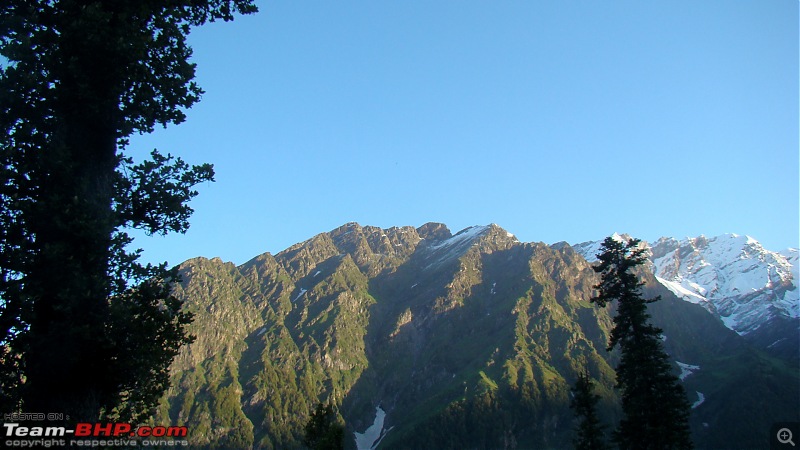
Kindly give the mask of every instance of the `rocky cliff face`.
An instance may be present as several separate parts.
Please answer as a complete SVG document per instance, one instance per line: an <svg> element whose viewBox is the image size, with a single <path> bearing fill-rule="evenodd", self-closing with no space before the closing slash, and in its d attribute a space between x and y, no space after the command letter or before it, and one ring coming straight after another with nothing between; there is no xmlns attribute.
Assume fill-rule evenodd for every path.
<svg viewBox="0 0 800 450"><path fill-rule="evenodd" d="M174 291L196 315L192 330L198 339L183 351L172 367L173 386L163 400L158 414L163 422L189 425L194 445L224 448L300 448L304 423L318 402L334 402L350 433L358 432L362 447L370 447L380 440L380 448L559 448L571 445L572 415L569 409L569 388L578 372L586 368L597 383L603 415L611 426L618 416L614 374L616 355L605 352L613 311L589 304L596 278L589 263L570 246L523 243L497 225L472 227L454 234L442 224L383 229L351 223L300 243L276 255L264 254L238 267L218 260L194 259L180 265L183 281ZM683 379L689 393L704 399L694 410L693 427L697 444L720 447L753 446L772 421L793 418L797 410L798 372L787 362L769 359L699 306L679 300L648 274L648 293L665 297L652 308L655 322L664 329L665 347L683 366L697 368ZM754 412L747 421L741 418L742 407ZM676 362L676 374L684 367Z"/></svg>

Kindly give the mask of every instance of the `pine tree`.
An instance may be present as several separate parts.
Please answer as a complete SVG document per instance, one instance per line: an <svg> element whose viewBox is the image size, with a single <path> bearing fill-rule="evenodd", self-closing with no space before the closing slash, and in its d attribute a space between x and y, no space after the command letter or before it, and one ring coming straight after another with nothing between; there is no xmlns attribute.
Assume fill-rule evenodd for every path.
<svg viewBox="0 0 800 450"><path fill-rule="evenodd" d="M0 7L0 145L0 410L63 413L74 420L93 421L101 416L122 420L139 420L146 416L168 384L168 367L181 345L191 340L184 330L191 317L180 311L180 303L170 295L170 283L176 280L175 270L137 263L140 251L131 251L130 228L154 235L187 231L195 184L213 180L213 168L208 164L189 166L180 159L152 151L152 159L137 163L125 153L131 135L184 121L186 110L199 100L202 91L193 81L195 69L186 40L191 27L215 20L232 20L235 12L250 13L257 10L251 0L4 0Z"/></svg>
<svg viewBox="0 0 800 450"><path fill-rule="evenodd" d="M331 404L324 405L320 402L316 407L305 426L305 431L304 442L311 450L342 450L344 447L344 427L337 421L336 414Z"/></svg>
<svg viewBox="0 0 800 450"><path fill-rule="evenodd" d="M577 430L577 434L573 441L575 448L581 450L603 450L608 448L604 440L604 429L597 415L596 408L600 398L598 395L594 394L593 384L588 373L584 372L579 374L575 384L571 390L572 396L570 406L574 411L575 416L580 420Z"/></svg>
<svg viewBox="0 0 800 450"><path fill-rule="evenodd" d="M634 270L646 261L645 250L638 239L628 239L626 243L608 236L603 242L601 252L597 256L600 263L593 268L601 277L601 282L595 287L600 292L591 300L602 308L611 301L617 300L617 310L613 323L608 350L619 347L621 354L620 362L617 367L617 387L621 390L623 418L618 428L614 433L614 439L621 449L686 449L692 447L688 423L690 408L683 388L674 374L660 338L662 330L649 323L650 316L647 311L647 303L658 301L660 297L648 300L642 297L640 290L644 283L638 281Z"/></svg>

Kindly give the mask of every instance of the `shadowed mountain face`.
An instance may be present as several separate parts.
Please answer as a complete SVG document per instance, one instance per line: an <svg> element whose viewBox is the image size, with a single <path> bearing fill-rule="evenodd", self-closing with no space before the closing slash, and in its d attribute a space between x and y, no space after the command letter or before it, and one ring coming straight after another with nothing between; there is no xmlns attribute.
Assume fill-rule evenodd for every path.
<svg viewBox="0 0 800 450"><path fill-rule="evenodd" d="M454 235L442 224L384 229L348 224L273 255L264 254L238 267L218 260L192 259L181 265L183 280L174 292L196 316L191 330L198 340L183 350L173 366L173 385L158 410L161 422L188 425L194 445L224 448L302 448L303 426L318 402L334 402L347 427L347 445L356 448L355 432L362 448L432 448L569 448L574 424L569 405L569 389L579 371L588 370L602 399L599 412L610 429L619 418L614 369L617 355L606 351L612 311L589 304L597 279L589 263L569 246L522 243L498 226L471 227ZM679 300L646 272L647 294L664 298L651 306L654 322L664 329L664 346L676 360L675 371L681 374L693 409L692 426L697 447L753 448L766 446L771 422L797 419L800 380L795 361L767 356L700 306Z"/></svg>

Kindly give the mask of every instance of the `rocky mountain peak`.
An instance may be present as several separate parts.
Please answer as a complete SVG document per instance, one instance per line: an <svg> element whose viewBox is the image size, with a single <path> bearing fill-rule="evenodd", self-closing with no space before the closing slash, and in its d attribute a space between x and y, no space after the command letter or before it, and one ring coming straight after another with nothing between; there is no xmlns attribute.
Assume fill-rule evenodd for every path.
<svg viewBox="0 0 800 450"><path fill-rule="evenodd" d="M600 248L604 240L598 240L596 241L590 241L572 245L575 251L582 255L587 261L592 262L597 261L596 255L600 252ZM626 242L632 237L626 233L621 234L614 232L611 236L613 239L619 242Z"/></svg>
<svg viewBox="0 0 800 450"><path fill-rule="evenodd" d="M650 258L656 279L683 300L701 305L724 322L726 326L741 334L750 333L773 319L800 319L800 308L796 258L790 250L787 255L767 250L756 240L749 236L730 233L714 237L701 236L679 240L664 236L650 246ZM575 245L575 249L590 261L594 260L601 241L592 241Z"/></svg>
<svg viewBox="0 0 800 450"><path fill-rule="evenodd" d="M416 229L417 232L421 238L433 241L441 241L452 237L452 233L446 225L441 223L429 222Z"/></svg>

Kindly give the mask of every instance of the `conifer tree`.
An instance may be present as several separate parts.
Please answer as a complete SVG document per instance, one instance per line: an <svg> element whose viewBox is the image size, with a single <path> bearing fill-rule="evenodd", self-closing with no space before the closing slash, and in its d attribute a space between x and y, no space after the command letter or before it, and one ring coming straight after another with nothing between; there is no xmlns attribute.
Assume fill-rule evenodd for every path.
<svg viewBox="0 0 800 450"><path fill-rule="evenodd" d="M254 0L4 0L0 5L0 251L0 410L66 414L74 421L94 421L101 417L137 421L147 416L168 384L168 367L181 345L190 340L184 329L190 318L169 293L177 274L164 265L142 265L137 260L141 252L129 249L131 228L153 235L187 231L195 184L214 179L211 165L190 166L178 158L153 151L151 159L137 163L125 152L131 135L152 132L155 127L182 123L186 110L199 101L202 90L193 82L195 70L187 40L190 28L215 20L232 20L235 13L255 13Z"/></svg>
<svg viewBox="0 0 800 450"><path fill-rule="evenodd" d="M331 404L324 405L320 402L316 407L305 426L304 444L313 450L342 450L344 447L344 428L338 421L334 410Z"/></svg>
<svg viewBox="0 0 800 450"><path fill-rule="evenodd" d="M618 428L614 433L614 439L621 449L686 449L692 447L688 422L690 407L683 388L674 374L660 338L662 330L652 325L647 310L647 303L658 301L660 297L648 300L642 297L640 290L644 284L638 280L634 270L646 261L645 250L638 239L628 239L626 243L608 236L604 241L598 256L599 263L593 269L601 275L601 282L594 287L600 292L591 300L602 308L611 301L617 300L617 310L613 323L608 350L620 347L621 358L617 368L617 387L621 390L623 417Z"/></svg>
<svg viewBox="0 0 800 450"><path fill-rule="evenodd" d="M593 384L588 373L584 372L579 374L575 384L571 390L572 396L570 406L574 411L575 416L579 419L577 433L573 441L575 448L579 450L603 450L607 448L604 438L604 429L597 415L596 408L600 398L598 395L594 394Z"/></svg>

